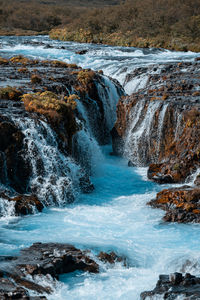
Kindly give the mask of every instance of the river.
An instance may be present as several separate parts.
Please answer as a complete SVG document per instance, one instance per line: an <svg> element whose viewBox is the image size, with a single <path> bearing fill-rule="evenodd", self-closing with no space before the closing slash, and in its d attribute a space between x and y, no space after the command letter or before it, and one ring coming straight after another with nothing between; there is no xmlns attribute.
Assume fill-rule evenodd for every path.
<svg viewBox="0 0 200 300"><path fill-rule="evenodd" d="M114 264L114 266L100 262L100 274L93 274L77 272L60 276L60 282L54 283L54 294L47 299L60 300L66 299L75 300L107 300L137 300L142 291L154 288L160 274L168 274L175 271L190 272L195 275L199 275L200 253L199 224L167 224L162 222L163 211L150 208L145 204L154 197L158 191L168 186L160 186L148 180L146 174L147 168L129 168L126 159L110 155L111 145L99 147L100 154L91 179L95 187L94 192L90 194L81 194L77 197L75 202L64 207L55 207L47 208L41 213L24 217L5 217L0 219L0 255L13 255L18 253L20 249L30 245L34 242L63 242L70 243L81 249L91 249L91 256L102 251L113 251L126 258L126 266L123 262ZM1 45L0 54L8 57L17 54L21 54L44 59L58 59L78 64L85 68L102 69L105 74L117 79L123 84L126 75L137 67L156 63L160 64L171 61L192 60L198 55L191 52L185 53L151 49L140 49L81 44L66 42L51 41L46 37L1 37L0 41ZM85 55L74 54L81 49L89 50ZM124 86L127 93L131 93L130 86Z"/></svg>

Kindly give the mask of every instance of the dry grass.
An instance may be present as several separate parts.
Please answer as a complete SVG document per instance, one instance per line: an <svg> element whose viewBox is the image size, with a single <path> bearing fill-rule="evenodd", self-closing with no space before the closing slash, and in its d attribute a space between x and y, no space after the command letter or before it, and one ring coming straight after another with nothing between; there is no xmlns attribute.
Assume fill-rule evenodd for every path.
<svg viewBox="0 0 200 300"><path fill-rule="evenodd" d="M76 107L76 103L75 99L78 99L78 96L74 95L67 97L62 98L64 97L59 96L54 93L49 91L44 91L46 92L31 94L24 94L22 97L25 107L26 110L30 112L36 112L47 116L54 119L58 119L62 118L65 114L66 112L68 113L70 109L71 110L73 111Z"/></svg>

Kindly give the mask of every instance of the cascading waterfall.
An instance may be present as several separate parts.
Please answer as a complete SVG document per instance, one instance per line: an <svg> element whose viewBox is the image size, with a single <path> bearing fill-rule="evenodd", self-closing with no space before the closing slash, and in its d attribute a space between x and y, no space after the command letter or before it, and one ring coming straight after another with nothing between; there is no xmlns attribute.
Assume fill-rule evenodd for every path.
<svg viewBox="0 0 200 300"><path fill-rule="evenodd" d="M26 159L30 160L32 171L32 176L30 186L32 192L38 195L39 199L46 205L63 205L67 202L72 202L77 194L78 190L78 180L81 174L81 169L70 157L65 155L59 150L55 135L55 134L49 125L44 121L37 119L37 120L26 117L22 119L15 119L15 123L20 127L25 136L24 143L27 150Z"/></svg>
<svg viewBox="0 0 200 300"><path fill-rule="evenodd" d="M126 140L125 138L124 154L127 158L131 160L134 164L142 166L145 165L147 158L147 154L150 147L150 132L153 127L153 123L156 111L160 108L161 104L160 102L156 102L152 101L148 106L145 112L145 107L146 103L144 99L143 101L139 101L133 109L133 112L131 116L131 120L129 122L129 127L127 131ZM161 117L164 119L164 116Z"/></svg>
<svg viewBox="0 0 200 300"><path fill-rule="evenodd" d="M158 136L157 140L156 151L157 159L159 158L161 142L162 142L162 137L164 122L165 115L168 107L168 102L166 105L165 102L162 106L161 110L160 111L158 121L158 125L157 136Z"/></svg>
<svg viewBox="0 0 200 300"><path fill-rule="evenodd" d="M119 99L121 95L114 84L108 77L104 76L102 76L103 80L105 85L102 85L102 83L97 83L97 85L98 93L102 101L104 109L105 123L109 130L111 130L116 120L116 106Z"/></svg>

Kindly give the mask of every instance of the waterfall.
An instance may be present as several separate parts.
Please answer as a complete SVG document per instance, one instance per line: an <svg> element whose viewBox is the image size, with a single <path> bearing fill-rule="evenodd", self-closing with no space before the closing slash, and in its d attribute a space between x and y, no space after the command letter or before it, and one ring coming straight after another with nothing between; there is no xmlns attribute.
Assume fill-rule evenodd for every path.
<svg viewBox="0 0 200 300"><path fill-rule="evenodd" d="M4 199L0 197L0 217L7 218L11 217L15 215L15 202L13 201L9 201Z"/></svg>
<svg viewBox="0 0 200 300"><path fill-rule="evenodd" d="M145 112L146 104L145 100L140 100L132 110L131 117L129 122L129 126L126 134L124 150L124 155L129 159L135 164L141 166L145 165L148 159L148 150L149 152L151 142L150 135L151 130L153 129L155 114L161 105L161 103L157 101L152 101L148 106Z"/></svg>
<svg viewBox="0 0 200 300"><path fill-rule="evenodd" d="M107 77L106 76L102 76L103 80L103 84L98 82L97 85L97 90L103 104L104 111L104 115L105 123L109 131L112 129L116 120L116 106L119 99L122 94L122 91L119 92L116 85Z"/></svg>
<svg viewBox="0 0 200 300"><path fill-rule="evenodd" d="M164 120L167 108L168 108L168 104L163 103L162 107L159 114L158 122L157 139L156 151L157 159L159 158L161 144L162 140L163 128L164 124Z"/></svg>
<svg viewBox="0 0 200 300"><path fill-rule="evenodd" d="M29 160L32 168L32 174L30 184L31 191L36 194L41 201L46 205L63 205L67 202L72 202L77 194L78 190L78 181L81 171L80 167L68 156L65 155L59 150L55 134L49 125L45 121L33 119L26 117L22 119L15 119L15 121L21 129L25 136L24 142L24 146L27 150L26 159Z"/></svg>

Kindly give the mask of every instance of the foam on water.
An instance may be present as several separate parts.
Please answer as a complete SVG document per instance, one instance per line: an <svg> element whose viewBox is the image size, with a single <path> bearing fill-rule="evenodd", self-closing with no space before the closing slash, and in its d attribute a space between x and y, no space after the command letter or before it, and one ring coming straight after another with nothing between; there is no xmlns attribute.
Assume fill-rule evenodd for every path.
<svg viewBox="0 0 200 300"><path fill-rule="evenodd" d="M139 300L139 296L142 291L154 288L160 273L167 274L176 271L189 272L199 276L200 255L199 224L166 224L162 222L163 211L146 206L146 202L154 198L158 191L168 186L159 186L147 180L145 168L127 168L127 160L109 156L110 148L105 146L100 153L101 157L104 152L104 159L100 161L98 152L93 144L93 150L92 154L96 155L94 164L98 160L98 171L92 178L96 190L91 194L80 195L76 202L63 208L44 209L43 213L33 215L22 218L0 219L0 255L16 255L19 250L36 242L57 242L70 243L82 249L91 249L92 256L101 251L113 251L127 258L127 267L122 263L118 263L113 266L100 262L100 274L78 273L60 275L61 283L51 282L51 278L34 278L44 285L50 283L54 288L54 294L47 297L51 300L85 300L117 300ZM0 52L8 56L18 53L35 57L64 60L68 62L75 62L84 67L90 67L94 69L103 69L104 73L118 79L122 84L128 72L141 65L171 61L192 60L199 54L174 52L161 50L112 47L65 42L51 41L46 37L28 37L24 40L36 42L41 41L54 47L46 50L45 45L29 45L25 46L23 37L2 38L1 40L3 47ZM46 124L40 124L40 134L34 132L36 124L32 124L33 121L24 119L21 125L25 133L30 133L27 142L30 158L32 158L34 144L46 161L44 178L47 182L55 167L59 175L64 165L64 177L71 178L76 175L77 166L71 160L66 162L60 153L55 153L54 148L56 141L49 128L45 128ZM147 119L140 129L140 136L147 138L147 134L152 122L152 115L156 108L153 103L149 110ZM88 130L79 132L83 148L93 143L90 139L92 133ZM88 49L88 53L82 56L75 54L75 50ZM135 119L133 114L131 131L137 127L139 119ZM55 190L59 198L60 188L56 180ZM142 112L144 104L141 100L141 105L136 108ZM115 99L115 92L111 86L109 98L113 94ZM84 113L84 108L78 105L79 112ZM54 167L53 158L59 162ZM160 119L164 118L164 107ZM85 123L90 122L84 115ZM43 132L48 131L45 138ZM11 48L17 42L18 46ZM57 49L62 46L67 49ZM105 102L113 107L114 102L110 104Z"/></svg>
<svg viewBox="0 0 200 300"><path fill-rule="evenodd" d="M179 52L161 49L140 49L132 47L128 48L124 47L113 47L104 45L86 44L81 44L73 42L61 42L49 39L48 36L40 36L36 37L0 37L0 41L3 46L0 50L0 54L8 56L19 54L27 55L33 58L48 59L57 59L62 60L68 63L75 63L84 68L91 68L95 70L103 69L104 74L116 79L124 86L126 76L138 67L141 66L147 66L155 63L161 64L169 62L191 61L198 57L200 53L186 52ZM125 91L128 93L132 93L136 87L142 89L145 85L145 77L130 82L125 85ZM87 50L87 54L83 55L76 54L75 52L83 49Z"/></svg>
<svg viewBox="0 0 200 300"><path fill-rule="evenodd" d="M154 210L146 206L146 202L155 197L156 193L162 188L144 178L145 169L128 168L125 160L109 156L110 148L106 147L102 149L106 153L105 160L98 175L93 178L96 189L93 194L82 195L76 203L63 208L55 208L47 209L41 214L20 218L7 224L1 224L2 236L8 236L9 247L1 249L1 254L8 254L13 255L18 250L35 242L49 242L53 241L70 243L82 249L91 249L93 256L100 251L113 251L127 258L127 268L121 262L113 266L99 262L101 271L98 275L78 272L60 276L61 284L54 284L54 294L47 299L70 299L108 300L121 299L139 300L139 296L142 291L150 289L154 287L160 273L168 273L176 271L190 271L198 276L200 260L199 225L165 224L161 222L164 211Z"/></svg>

